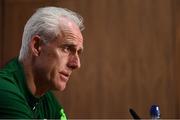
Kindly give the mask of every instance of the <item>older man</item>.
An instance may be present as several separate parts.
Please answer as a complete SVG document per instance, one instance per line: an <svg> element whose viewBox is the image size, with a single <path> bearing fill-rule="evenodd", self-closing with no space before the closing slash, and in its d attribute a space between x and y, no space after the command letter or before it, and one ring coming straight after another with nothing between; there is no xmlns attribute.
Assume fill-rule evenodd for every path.
<svg viewBox="0 0 180 120"><path fill-rule="evenodd" d="M0 118L57 118L66 119L66 116L64 112L62 107L60 106L50 90L58 90L63 91L65 88L70 76L72 71L80 67L80 60L79 56L83 49L83 38L81 32L84 27L82 17L76 13L66 9L55 7L45 7L43 8L39 8L26 23L23 34L21 50L18 58L12 59L4 68L0 70Z"/></svg>

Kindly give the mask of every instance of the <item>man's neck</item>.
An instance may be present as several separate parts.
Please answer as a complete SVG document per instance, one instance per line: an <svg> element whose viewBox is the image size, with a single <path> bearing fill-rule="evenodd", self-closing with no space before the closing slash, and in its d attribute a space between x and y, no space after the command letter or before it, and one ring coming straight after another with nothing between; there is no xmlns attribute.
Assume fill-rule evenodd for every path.
<svg viewBox="0 0 180 120"><path fill-rule="evenodd" d="M29 60L23 60L22 62L24 69L26 79L26 83L28 88L32 95L36 97L39 97L43 96L45 92L47 92L48 89L41 84L40 84L39 80L36 79L35 74L34 76L32 69L33 71L32 66L34 66L30 64Z"/></svg>

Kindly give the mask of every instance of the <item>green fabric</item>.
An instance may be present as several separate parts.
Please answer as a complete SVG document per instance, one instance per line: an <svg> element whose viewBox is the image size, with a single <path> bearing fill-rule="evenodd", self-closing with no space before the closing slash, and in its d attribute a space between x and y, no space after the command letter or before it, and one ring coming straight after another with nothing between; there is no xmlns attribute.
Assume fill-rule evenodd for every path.
<svg viewBox="0 0 180 120"><path fill-rule="evenodd" d="M64 113L64 109L61 109L60 112L61 120L67 120L66 114Z"/></svg>
<svg viewBox="0 0 180 120"><path fill-rule="evenodd" d="M48 92L43 96L39 98L35 98L29 91L27 88L26 84L26 80L24 74L23 68L21 64L19 62L17 58L11 60L4 68L0 70L0 118L21 118L26 119L24 118L31 119L47 118L59 119L63 118L63 120L65 120L66 116L62 108L57 101L53 95L50 91Z"/></svg>

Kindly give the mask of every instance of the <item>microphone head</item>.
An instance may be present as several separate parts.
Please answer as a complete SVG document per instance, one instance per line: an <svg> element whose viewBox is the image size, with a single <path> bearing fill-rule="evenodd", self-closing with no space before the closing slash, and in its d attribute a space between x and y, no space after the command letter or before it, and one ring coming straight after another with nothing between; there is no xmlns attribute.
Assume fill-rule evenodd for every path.
<svg viewBox="0 0 180 120"><path fill-rule="evenodd" d="M158 105L152 105L150 109L150 112L151 118L156 118L160 119L160 110Z"/></svg>
<svg viewBox="0 0 180 120"><path fill-rule="evenodd" d="M134 110L130 108L129 111L131 115L133 118L134 119L141 119Z"/></svg>

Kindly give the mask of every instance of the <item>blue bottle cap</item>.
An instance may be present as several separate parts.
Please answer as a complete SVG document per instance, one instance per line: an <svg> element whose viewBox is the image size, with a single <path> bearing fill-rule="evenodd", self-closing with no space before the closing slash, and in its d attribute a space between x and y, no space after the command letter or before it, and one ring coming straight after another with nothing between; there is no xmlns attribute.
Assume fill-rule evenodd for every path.
<svg viewBox="0 0 180 120"><path fill-rule="evenodd" d="M160 110L158 105L152 105L150 110L150 114L152 118L158 118L159 120L160 116Z"/></svg>

